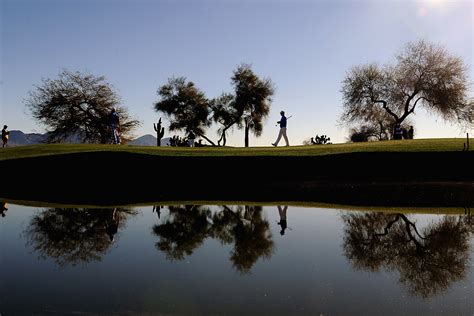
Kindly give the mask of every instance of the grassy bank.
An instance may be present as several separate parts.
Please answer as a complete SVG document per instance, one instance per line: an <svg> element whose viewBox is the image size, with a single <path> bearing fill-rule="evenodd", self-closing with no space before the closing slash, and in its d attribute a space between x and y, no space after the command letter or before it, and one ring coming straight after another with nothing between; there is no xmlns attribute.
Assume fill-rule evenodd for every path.
<svg viewBox="0 0 474 316"><path fill-rule="evenodd" d="M465 139L457 138L447 138L443 139L423 139L392 141L371 142L365 143L351 143L324 145L280 147L256 147L244 148L222 147L205 147L189 148L167 147L118 146L111 145L77 144L46 144L6 148L0 150L0 160L4 160L45 156L52 155L80 153L95 152L119 152L144 155L171 156L194 156L198 157L213 156L244 156L248 157L257 156L317 156L337 154L372 152L451 152L462 151Z"/></svg>
<svg viewBox="0 0 474 316"><path fill-rule="evenodd" d="M84 145L40 145L0 150L0 168L2 175L0 197L9 199L76 204L105 205L147 203L162 201L217 201L221 200L262 202L293 201L369 206L461 207L474 205L474 152L462 152L463 139L428 139L420 140L273 148L187 148Z"/></svg>

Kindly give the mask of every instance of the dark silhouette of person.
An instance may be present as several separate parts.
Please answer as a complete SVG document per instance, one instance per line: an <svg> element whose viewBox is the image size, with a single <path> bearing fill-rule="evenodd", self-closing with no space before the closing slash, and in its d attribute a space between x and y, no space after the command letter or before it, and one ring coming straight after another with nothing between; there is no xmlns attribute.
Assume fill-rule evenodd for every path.
<svg viewBox="0 0 474 316"><path fill-rule="evenodd" d="M401 127L400 123L396 123L394 127L394 139L397 140L401 140L403 135L403 131Z"/></svg>
<svg viewBox="0 0 474 316"><path fill-rule="evenodd" d="M283 208L280 206L278 206L278 209L280 217L280 222L276 223L281 226L281 229L280 234L283 236L285 234L285 230L287 227L287 216L286 214L288 206L284 206Z"/></svg>
<svg viewBox="0 0 474 316"><path fill-rule="evenodd" d="M410 127L407 133L407 138L409 139L413 139L414 135L414 130L413 126L410 126Z"/></svg>
<svg viewBox="0 0 474 316"><path fill-rule="evenodd" d="M271 144L275 147L279 145L278 144L282 136L283 136L284 139L286 143L286 146L289 146L289 143L286 131L287 131L287 119L284 111L281 111L280 113L281 117L280 121L279 121L276 123L280 125L280 130L277 138L275 142Z"/></svg>
<svg viewBox="0 0 474 316"><path fill-rule="evenodd" d="M107 219L106 228L106 232L110 239L110 242L113 242L115 236L118 231L119 221L119 217L117 213L117 209L115 208L114 208L111 213L111 217L108 221Z"/></svg>
<svg viewBox="0 0 474 316"><path fill-rule="evenodd" d="M402 133L403 139L409 139L408 136L408 129L404 128L402 128Z"/></svg>
<svg viewBox="0 0 474 316"><path fill-rule="evenodd" d="M6 216L5 212L8 210L7 205L9 205L5 202L0 202L0 211L1 217L5 217Z"/></svg>
<svg viewBox="0 0 474 316"><path fill-rule="evenodd" d="M3 143L2 148L6 147L9 137L10 132L7 130L8 126L6 125L5 124L2 130L2 141Z"/></svg>
<svg viewBox="0 0 474 316"><path fill-rule="evenodd" d="M112 108L112 110L109 116L109 123L112 135L112 140L113 144L119 144L121 143L120 136L120 122L118 114L116 110L116 108Z"/></svg>
<svg viewBox="0 0 474 316"><path fill-rule="evenodd" d="M188 135L188 141L189 147L195 147L195 140L196 136L191 130Z"/></svg>

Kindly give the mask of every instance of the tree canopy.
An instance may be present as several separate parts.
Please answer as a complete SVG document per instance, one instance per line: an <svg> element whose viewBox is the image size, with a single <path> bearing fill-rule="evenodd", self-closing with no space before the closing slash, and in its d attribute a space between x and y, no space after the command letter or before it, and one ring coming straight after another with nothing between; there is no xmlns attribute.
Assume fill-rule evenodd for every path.
<svg viewBox="0 0 474 316"><path fill-rule="evenodd" d="M219 138L217 143L225 146L227 131L235 126L240 129L245 126L245 144L248 148L249 140L249 131L253 132L255 136L260 136L263 130L263 124L270 111L271 97L274 92L273 85L270 79L260 79L252 70L249 64L241 64L234 72L231 80L235 93L224 93L219 97L209 100L205 95L192 81L188 81L185 77L174 77L167 80L169 81L158 89L159 101L154 104L156 111L165 113L170 121L170 131L192 132L196 135L206 139L210 144L215 145L215 143L207 137L206 132L213 122L219 124L218 131Z"/></svg>
<svg viewBox="0 0 474 316"><path fill-rule="evenodd" d="M34 216L25 231L27 239L27 244L39 254L42 259L52 258L59 266L63 267L70 265L74 266L78 264L94 261L100 261L107 252L113 242L119 229L123 228L124 224L128 217L135 215L136 211L121 208L115 209L58 208L49 208Z"/></svg>
<svg viewBox="0 0 474 316"><path fill-rule="evenodd" d="M252 267L260 258L267 259L272 256L274 249L269 223L263 215L262 206L243 206L231 207L224 205L216 212L212 212L208 207L193 205L183 205L181 206L169 206L170 217L164 222L153 226L153 232L159 239L155 246L159 250L165 253L169 260L181 260L190 255L208 239L215 239L224 245L233 245L230 255L230 260L234 268L241 273L250 273Z"/></svg>
<svg viewBox="0 0 474 316"><path fill-rule="evenodd" d="M211 100L212 117L213 121L219 124L218 132L219 136L218 144L226 145L226 139L227 131L234 126L237 125L238 129L242 127L242 119L235 106L235 98L233 94L228 93L224 93L219 97Z"/></svg>
<svg viewBox="0 0 474 316"><path fill-rule="evenodd" d="M440 220L419 229L414 221L404 214L391 214L372 212L347 214L342 216L345 226L343 248L346 256L354 267L361 270L376 272L384 269L390 271L398 271L401 283L406 285L409 291L414 295L426 298L439 294L449 288L452 284L465 278L469 265L469 240L471 236L471 228L467 220L468 216L463 217L445 216Z"/></svg>
<svg viewBox="0 0 474 316"><path fill-rule="evenodd" d="M253 132L255 136L260 136L263 130L263 124L270 111L270 107L274 91L273 82L269 79L260 79L252 70L250 65L246 64L241 64L234 72L231 80L235 90L235 107L239 118L243 119L243 124L245 128L245 147L249 147L249 131Z"/></svg>
<svg viewBox="0 0 474 316"><path fill-rule="evenodd" d="M409 43L396 57L397 62L393 65L380 66L376 64L368 64L354 67L348 73L343 81L342 90L344 103L341 118L342 123L363 123L376 121L381 117L378 110L382 109L394 123L402 123L411 115L415 113L416 107L421 107L430 112L440 115L443 119L469 125L473 124L473 102L467 99L468 86L466 66L460 58L451 55L442 47L421 40L414 43Z"/></svg>
<svg viewBox="0 0 474 316"><path fill-rule="evenodd" d="M210 113L209 102L204 93L198 89L192 81L188 81L185 77L177 77L175 78L169 78L167 84L163 85L159 88L158 93L161 99L155 103L155 110L166 114L170 121L169 131L182 131L186 133L192 132L196 135L202 137L214 145L212 141L206 137L205 132L207 128L212 124L208 117Z"/></svg>
<svg viewBox="0 0 474 316"><path fill-rule="evenodd" d="M47 142L62 142L77 136L82 142L91 143L110 143L109 114L114 107L120 118L121 137L123 141L129 140L134 129L140 125L139 121L132 118L124 107L120 106L120 98L103 76L97 77L93 75L63 70L57 79L43 79L42 84L38 85L35 90L31 91L25 103L35 119L45 126L48 132Z"/></svg>

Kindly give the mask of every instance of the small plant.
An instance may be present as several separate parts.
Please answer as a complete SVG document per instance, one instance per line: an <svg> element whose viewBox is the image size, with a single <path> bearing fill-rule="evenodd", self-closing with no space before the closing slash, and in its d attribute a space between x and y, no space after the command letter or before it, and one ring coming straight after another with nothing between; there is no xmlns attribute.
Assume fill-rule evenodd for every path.
<svg viewBox="0 0 474 316"><path fill-rule="evenodd" d="M311 138L311 144L315 145L330 144L331 144L330 139L331 138L326 135L321 135L320 137L317 133L316 136Z"/></svg>
<svg viewBox="0 0 474 316"><path fill-rule="evenodd" d="M189 145L188 140L187 138L183 138L176 135L175 135L169 139L170 145L170 146L175 147L188 147Z"/></svg>

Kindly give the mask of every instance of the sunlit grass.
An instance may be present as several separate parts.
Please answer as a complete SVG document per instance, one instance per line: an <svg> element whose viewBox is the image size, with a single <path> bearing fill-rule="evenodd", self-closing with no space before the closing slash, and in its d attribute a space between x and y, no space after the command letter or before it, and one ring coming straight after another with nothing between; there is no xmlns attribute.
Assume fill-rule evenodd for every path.
<svg viewBox="0 0 474 316"><path fill-rule="evenodd" d="M0 160L23 158L50 155L92 152L124 152L138 154L169 156L312 156L361 152L439 152L462 151L465 139L459 138L443 138L441 139L424 139L370 142L366 143L349 143L325 145L278 147L252 147L248 148L218 147L199 147L193 148L171 147L155 147L103 145L89 144L44 144L28 146L15 147L0 149Z"/></svg>

